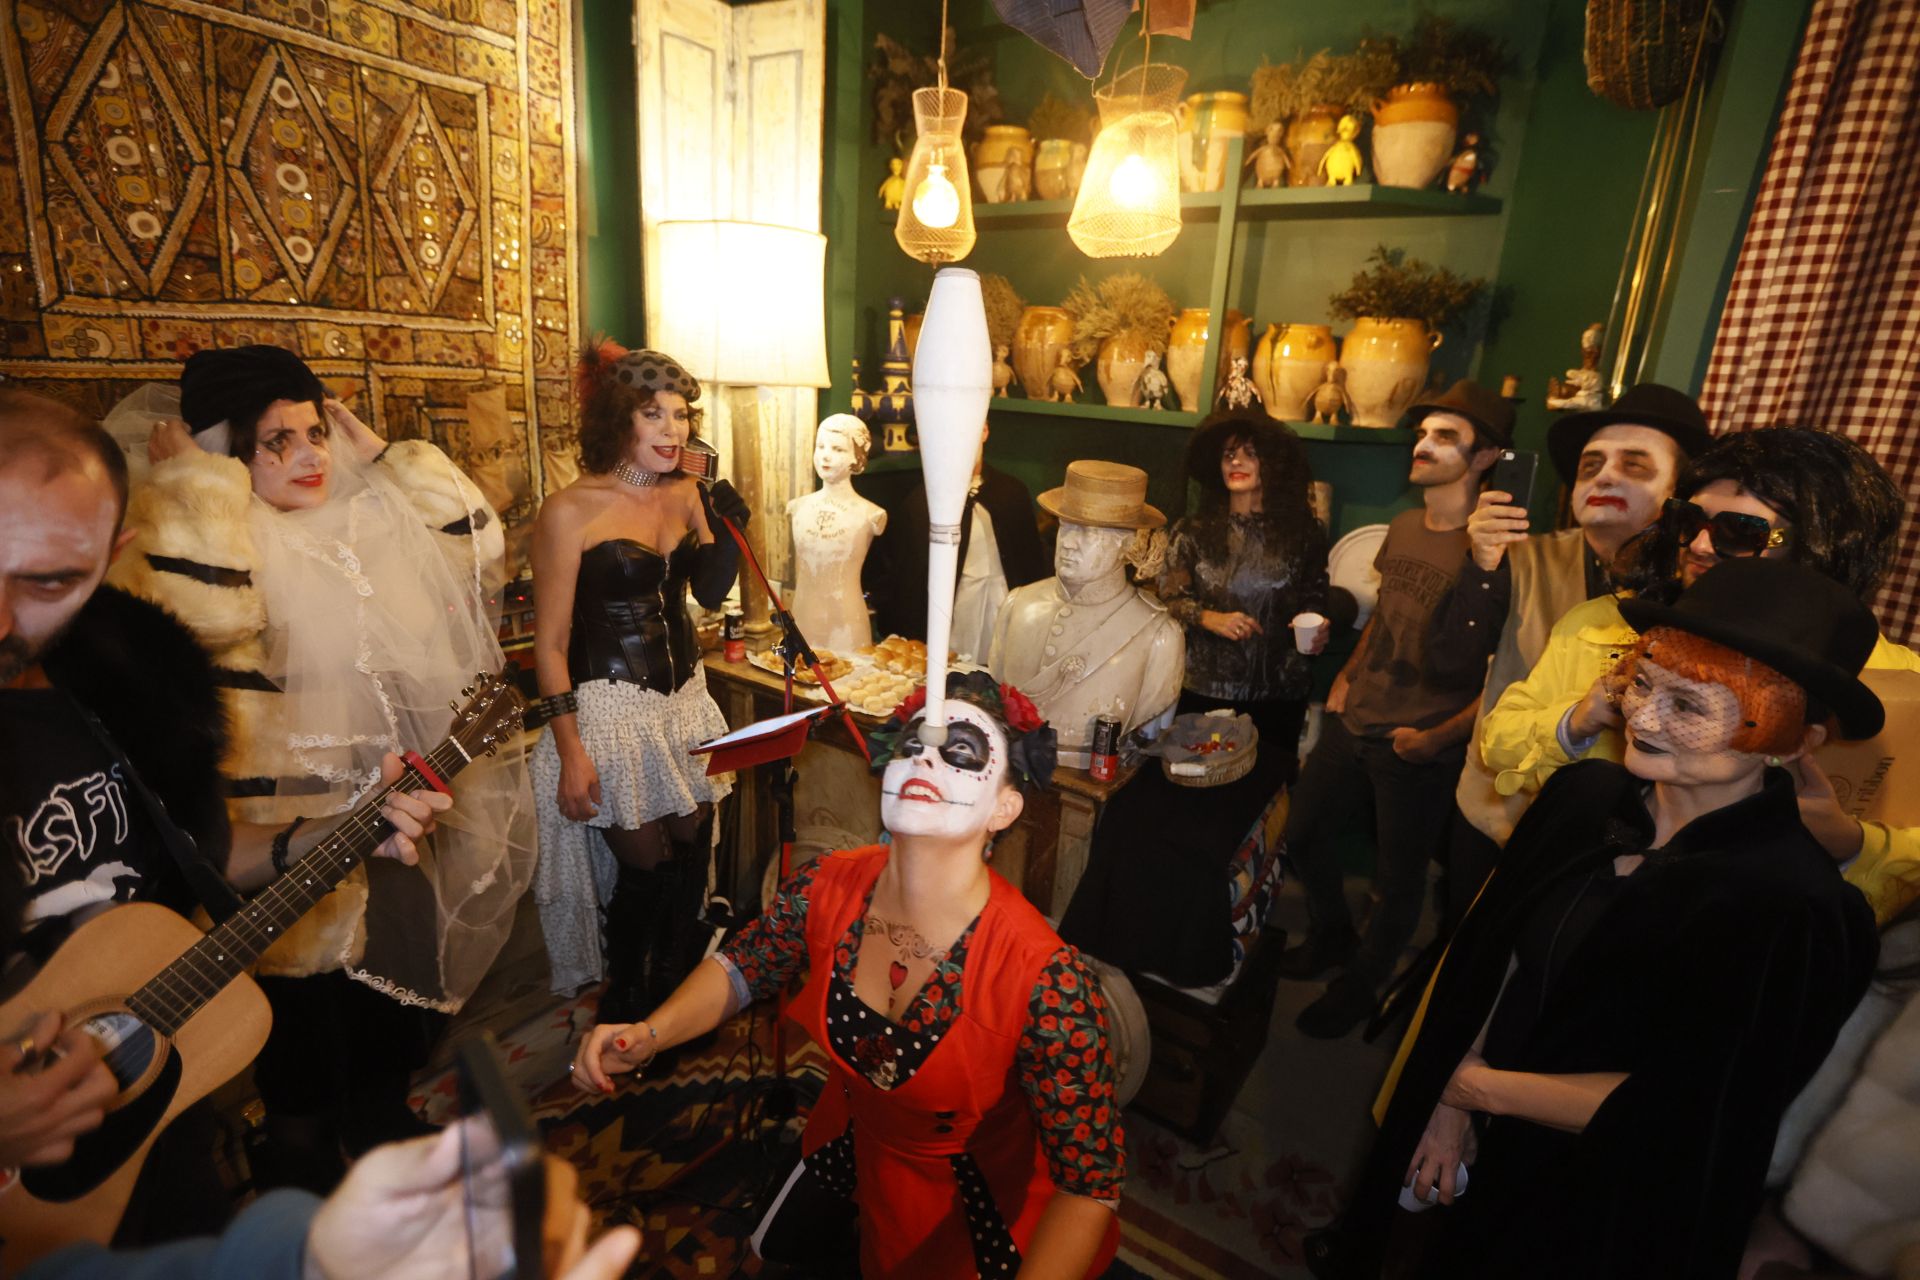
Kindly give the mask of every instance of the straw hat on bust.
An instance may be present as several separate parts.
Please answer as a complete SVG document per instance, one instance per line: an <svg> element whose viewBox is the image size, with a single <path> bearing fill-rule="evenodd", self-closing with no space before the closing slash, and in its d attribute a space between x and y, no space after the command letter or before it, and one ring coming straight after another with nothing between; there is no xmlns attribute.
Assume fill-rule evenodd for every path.
<svg viewBox="0 0 1920 1280"><path fill-rule="evenodd" d="M1077 460L1068 464L1064 486L1044 491L1036 500L1042 509L1064 521L1087 526L1141 530L1157 530L1166 524L1165 514L1145 501L1149 475L1140 468L1102 460Z"/></svg>

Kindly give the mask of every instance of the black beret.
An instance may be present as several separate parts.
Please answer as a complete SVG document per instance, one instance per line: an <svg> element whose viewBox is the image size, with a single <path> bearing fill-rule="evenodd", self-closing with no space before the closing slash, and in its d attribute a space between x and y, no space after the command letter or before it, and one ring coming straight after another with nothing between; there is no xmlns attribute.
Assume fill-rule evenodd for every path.
<svg viewBox="0 0 1920 1280"><path fill-rule="evenodd" d="M275 401L320 401L328 392L306 363L293 353L277 346L257 344L238 347L198 351L187 359L180 381L181 411L190 429L196 433L222 422L253 423Z"/></svg>

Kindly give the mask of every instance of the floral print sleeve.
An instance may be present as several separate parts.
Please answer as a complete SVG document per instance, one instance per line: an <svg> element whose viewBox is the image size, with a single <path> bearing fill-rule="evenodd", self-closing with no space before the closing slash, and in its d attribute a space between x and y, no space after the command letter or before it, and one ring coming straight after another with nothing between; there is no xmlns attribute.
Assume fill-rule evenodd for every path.
<svg viewBox="0 0 1920 1280"><path fill-rule="evenodd" d="M732 976L745 985L747 997L753 1001L771 998L802 968L807 958L806 933L807 911L815 865L809 864L784 883L762 912L721 948L719 954Z"/></svg>
<svg viewBox="0 0 1920 1280"><path fill-rule="evenodd" d="M1117 1202L1125 1177L1124 1131L1115 1097L1116 1073L1109 1044L1106 1006L1096 979L1073 948L1061 947L1042 969L1031 996L1028 1023L1015 1054L1021 1085L1028 1098L1055 1186L1061 1191Z"/></svg>

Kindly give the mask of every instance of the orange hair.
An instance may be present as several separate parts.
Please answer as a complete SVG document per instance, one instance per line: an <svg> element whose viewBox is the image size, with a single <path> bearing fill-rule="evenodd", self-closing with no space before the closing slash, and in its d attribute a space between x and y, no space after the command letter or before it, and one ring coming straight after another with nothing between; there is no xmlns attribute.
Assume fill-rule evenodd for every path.
<svg viewBox="0 0 1920 1280"><path fill-rule="evenodd" d="M1691 681L1720 685L1734 692L1744 720L1728 744L1731 749L1747 753L1774 754L1796 750L1803 742L1808 714L1808 701L1803 687L1766 664L1725 645L1677 628L1657 627L1642 635L1623 665L1625 677L1630 681L1642 659L1672 674Z"/></svg>

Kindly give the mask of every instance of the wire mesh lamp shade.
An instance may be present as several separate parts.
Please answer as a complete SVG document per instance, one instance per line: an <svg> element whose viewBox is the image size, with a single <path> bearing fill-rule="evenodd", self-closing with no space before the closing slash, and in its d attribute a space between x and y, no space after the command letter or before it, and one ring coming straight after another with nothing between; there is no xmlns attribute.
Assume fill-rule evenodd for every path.
<svg viewBox="0 0 1920 1280"><path fill-rule="evenodd" d="M970 181L962 135L968 102L966 93L956 89L931 87L915 90L913 100L917 134L905 177L905 195L896 225L896 241L911 258L936 264L964 259L976 242L971 200Z"/></svg>
<svg viewBox="0 0 1920 1280"><path fill-rule="evenodd" d="M1188 73L1172 65L1149 63L1120 74L1113 83L1094 92L1103 127L1094 141L1068 227L1070 238L1088 257L1157 256L1172 244L1181 230L1180 191L1177 168L1175 111Z"/></svg>

